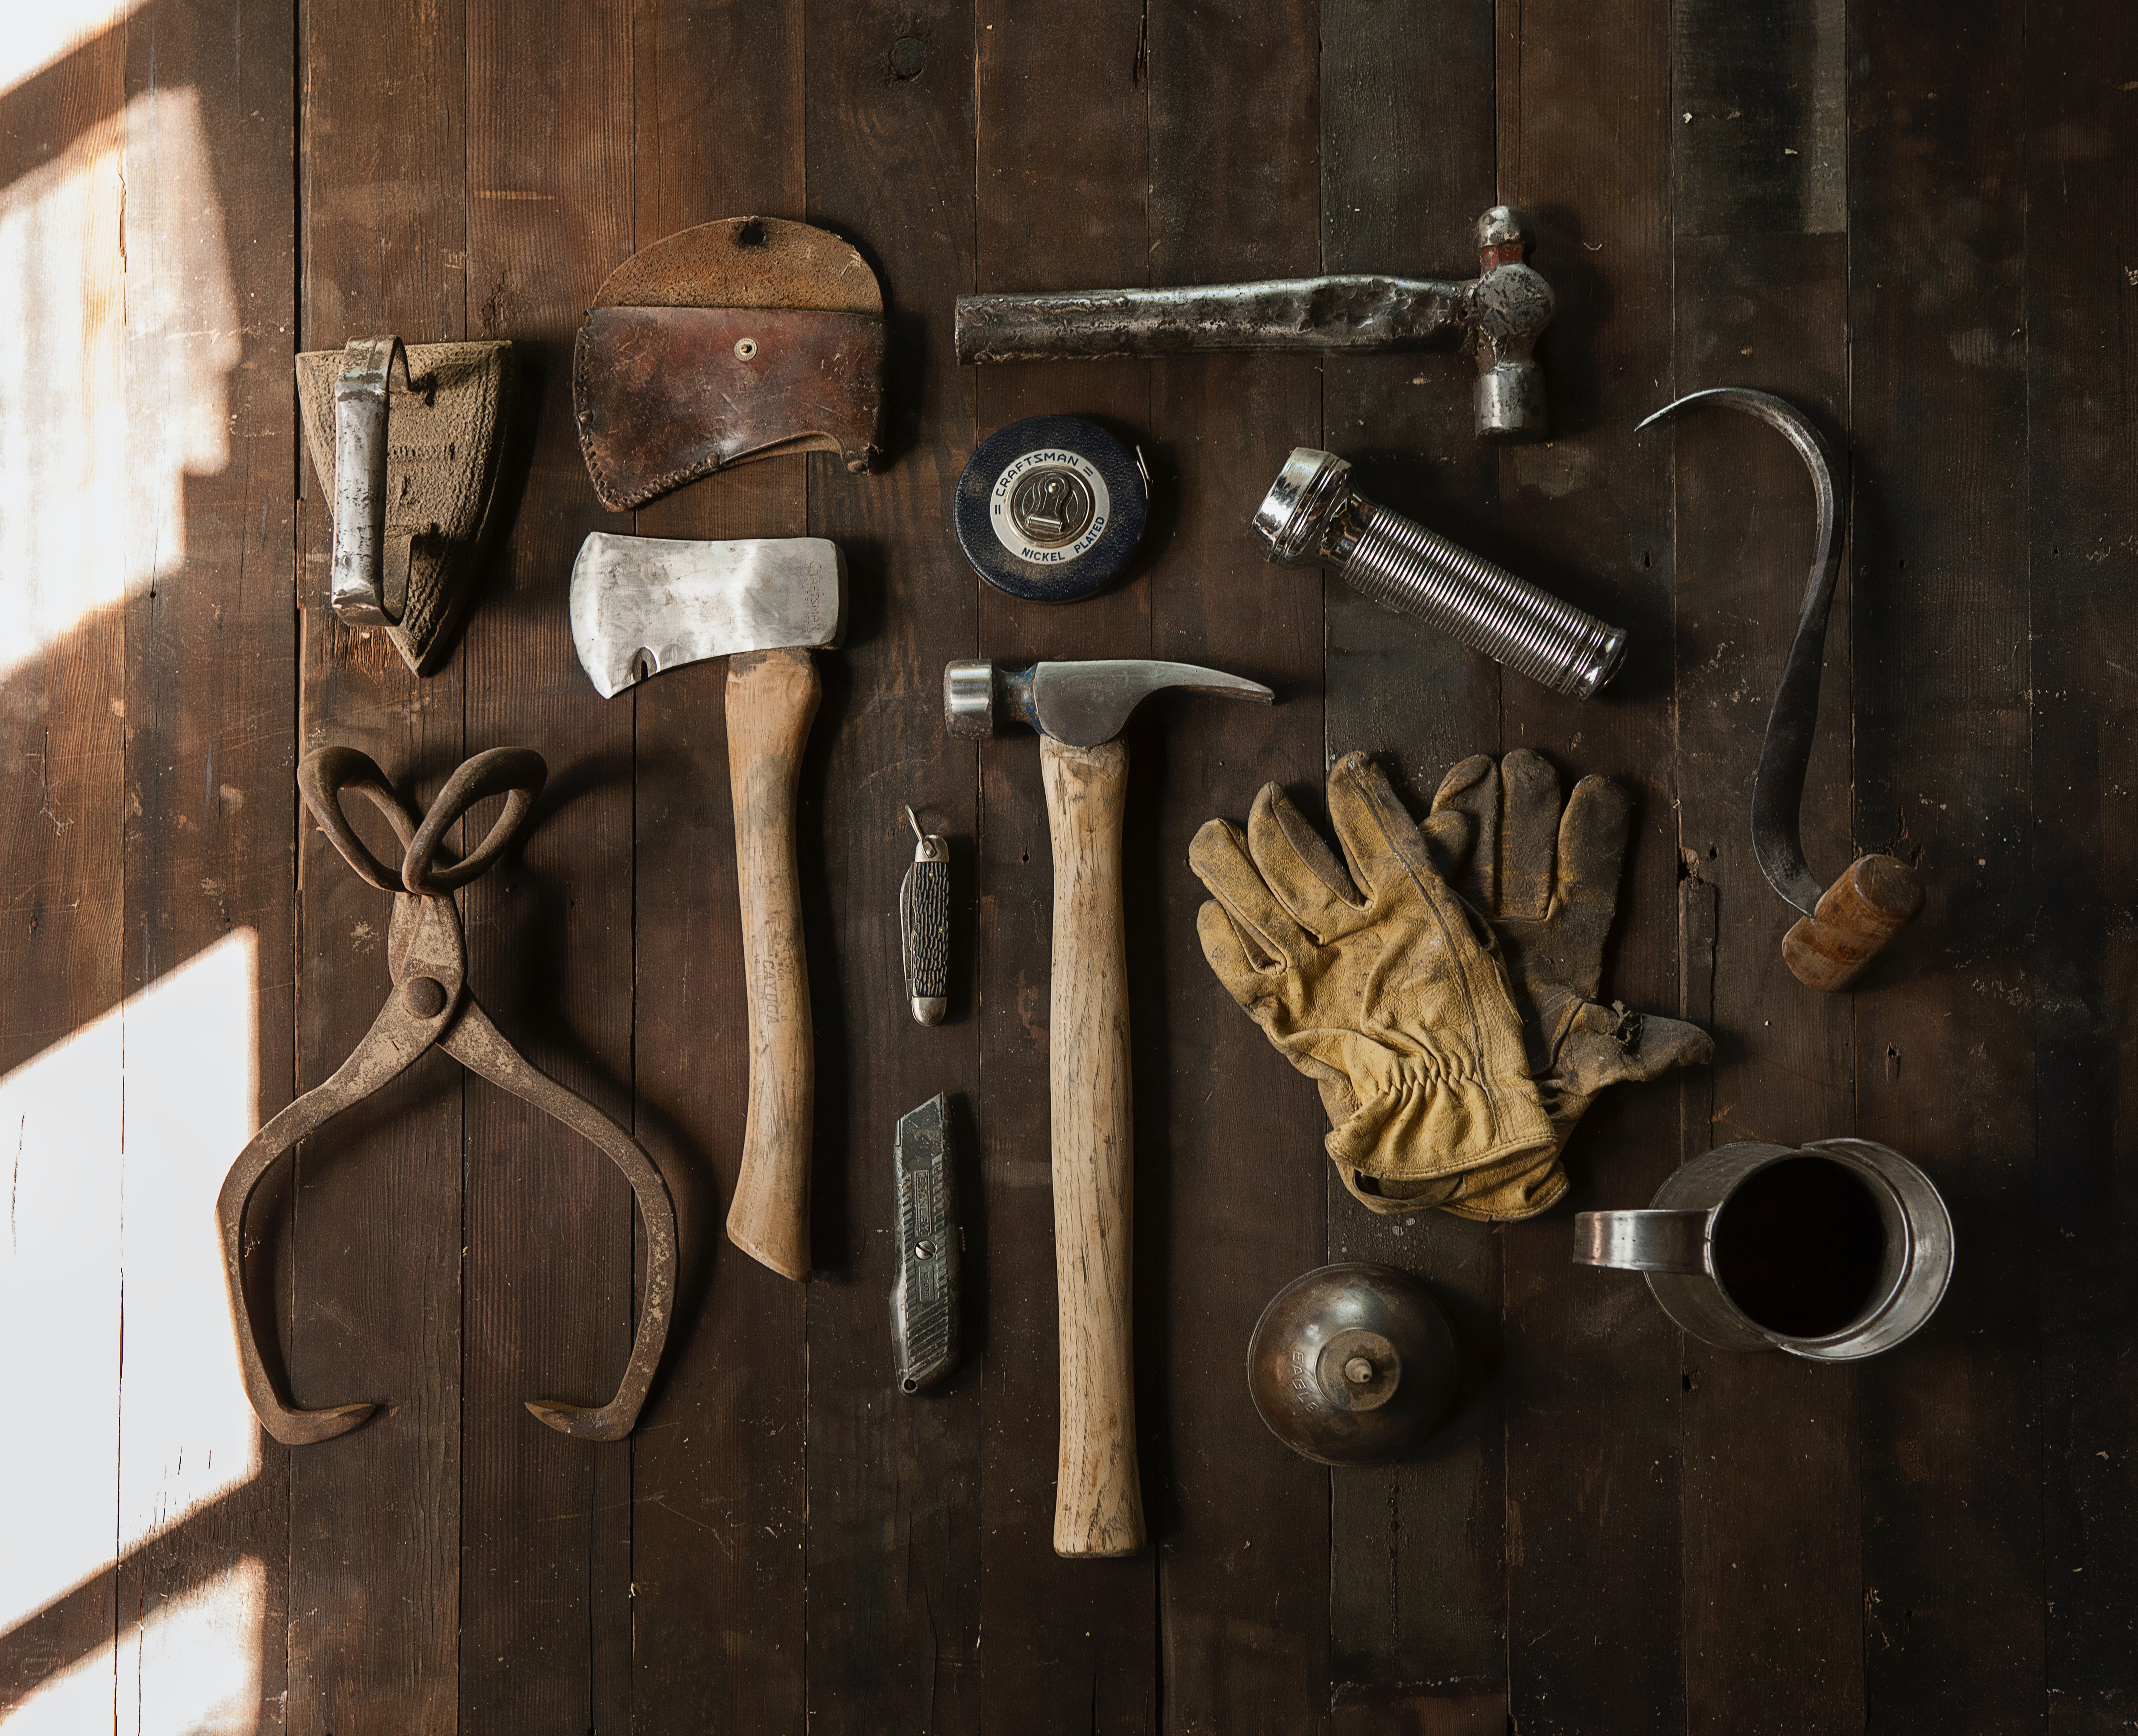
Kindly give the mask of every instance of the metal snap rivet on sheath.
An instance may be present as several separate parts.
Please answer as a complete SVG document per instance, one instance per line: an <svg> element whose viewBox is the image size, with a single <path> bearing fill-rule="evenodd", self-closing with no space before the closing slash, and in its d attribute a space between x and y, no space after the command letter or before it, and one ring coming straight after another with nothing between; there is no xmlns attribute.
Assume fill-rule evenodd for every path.
<svg viewBox="0 0 2138 1736"><path fill-rule="evenodd" d="M444 986L434 978L423 975L411 978L403 983L401 991L403 1005L412 1015L420 1019L434 1018L445 1009L448 998Z"/></svg>
<svg viewBox="0 0 2138 1736"><path fill-rule="evenodd" d="M744 336L737 339L734 346L734 353L738 358L745 362L751 360L757 353L758 344L754 337Z"/></svg>

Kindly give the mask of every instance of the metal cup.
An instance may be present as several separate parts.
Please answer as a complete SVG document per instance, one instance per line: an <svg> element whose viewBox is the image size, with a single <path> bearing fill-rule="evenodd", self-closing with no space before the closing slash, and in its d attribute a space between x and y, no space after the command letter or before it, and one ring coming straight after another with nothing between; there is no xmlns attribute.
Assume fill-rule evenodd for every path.
<svg viewBox="0 0 2138 1736"><path fill-rule="evenodd" d="M1843 1362L1870 1356L1897 1345L1921 1327L1936 1309L1950 1279L1954 1245L1950 1217L1936 1189L1920 1169L1887 1146L1844 1138L1792 1148L1760 1142L1740 1142L1716 1149L1682 1166L1662 1185L1649 1209L1577 1213L1574 1263L1641 1271L1664 1310L1688 1334L1720 1347L1744 1349L1778 1348L1809 1359ZM1795 1336L1760 1324L1738 1305L1716 1270L1716 1231L1726 1207L1750 1178L1775 1163L1803 1157L1822 1158L1854 1173L1875 1203L1883 1234L1879 1269L1867 1304L1846 1325L1820 1336Z"/></svg>

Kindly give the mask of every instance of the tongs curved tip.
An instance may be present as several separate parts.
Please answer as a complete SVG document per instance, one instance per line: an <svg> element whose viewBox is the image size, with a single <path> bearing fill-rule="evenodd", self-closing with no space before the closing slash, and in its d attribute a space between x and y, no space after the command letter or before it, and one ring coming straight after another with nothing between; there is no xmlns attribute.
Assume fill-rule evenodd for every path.
<svg viewBox="0 0 2138 1736"><path fill-rule="evenodd" d="M312 1410L299 1410L262 1403L255 1394L255 1411L266 1431L281 1445L290 1446L314 1444L349 1432L359 1426L381 1407L375 1403L360 1403Z"/></svg>
<svg viewBox="0 0 2138 1736"><path fill-rule="evenodd" d="M638 1406L635 1402L626 1407L613 1404L597 1407L580 1407L555 1400L535 1399L522 1401L527 1412L549 1427L573 1438L610 1442L627 1437L634 1428Z"/></svg>

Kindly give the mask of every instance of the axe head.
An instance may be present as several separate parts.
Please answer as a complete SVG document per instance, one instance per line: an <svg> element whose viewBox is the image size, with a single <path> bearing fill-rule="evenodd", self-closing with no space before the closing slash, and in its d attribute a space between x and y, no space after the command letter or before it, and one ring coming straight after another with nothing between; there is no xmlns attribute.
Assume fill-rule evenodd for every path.
<svg viewBox="0 0 2138 1736"><path fill-rule="evenodd" d="M604 697L613 696L646 676L671 667L745 651L834 646L842 634L845 585L843 554L833 542L813 538L707 541L652 539L597 532L588 534L574 564L569 613L581 665Z"/></svg>

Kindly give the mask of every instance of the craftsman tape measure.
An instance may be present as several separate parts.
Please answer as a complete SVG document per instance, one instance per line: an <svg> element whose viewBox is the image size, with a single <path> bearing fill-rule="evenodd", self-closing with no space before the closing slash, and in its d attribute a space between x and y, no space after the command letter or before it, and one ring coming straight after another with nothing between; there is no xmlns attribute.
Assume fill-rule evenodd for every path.
<svg viewBox="0 0 2138 1736"><path fill-rule="evenodd" d="M1009 595L1033 601L1069 602L1088 597L1110 583L1126 565L1144 533L1148 485L1139 459L1116 438L1091 422L1066 416L1041 416L1010 424L981 443L959 478L954 517L959 544L979 576Z"/></svg>

